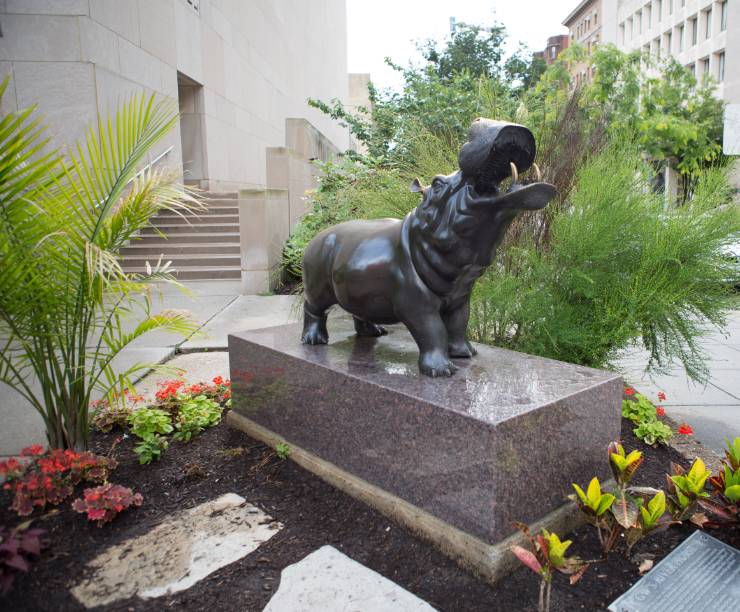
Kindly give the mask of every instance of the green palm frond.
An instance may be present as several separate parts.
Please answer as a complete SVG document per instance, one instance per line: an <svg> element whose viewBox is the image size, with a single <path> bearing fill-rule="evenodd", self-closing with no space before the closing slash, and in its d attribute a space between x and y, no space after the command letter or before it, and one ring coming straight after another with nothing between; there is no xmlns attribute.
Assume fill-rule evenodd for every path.
<svg viewBox="0 0 740 612"><path fill-rule="evenodd" d="M163 207L183 215L201 207L196 197L176 182L177 174L163 170L138 171L152 147L175 125L177 118L173 102L158 102L154 97L137 96L122 105L112 117L99 119L68 157L49 149L43 124L35 117L33 108L10 113L0 118L0 341L5 349L0 356L0 379L19 391L44 417L51 446L86 446L88 430L88 407L92 393L106 393L129 382L133 371L117 372L112 363L129 343L156 328L188 335L194 326L182 313L151 313L150 285L159 282L176 283L169 262L161 262L145 274L124 274L118 253ZM126 321L137 316L144 318L132 331L126 331ZM38 393L29 382L33 375L42 384ZM7 80L0 85L0 99L7 86Z"/></svg>

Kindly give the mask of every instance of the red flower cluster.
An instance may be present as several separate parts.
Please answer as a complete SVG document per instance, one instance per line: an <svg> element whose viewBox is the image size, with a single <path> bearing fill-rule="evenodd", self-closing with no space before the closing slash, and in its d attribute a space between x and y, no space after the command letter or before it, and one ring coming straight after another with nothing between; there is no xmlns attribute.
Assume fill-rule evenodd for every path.
<svg viewBox="0 0 740 612"><path fill-rule="evenodd" d="M74 486L83 480L90 482L104 482L117 464L114 459L95 455L90 452L77 453L71 450L57 449L46 451L39 444L21 450L21 457L29 459L22 462L12 458L0 463L0 474L6 478L3 488L15 492L11 508L21 516L30 515L35 506L43 509L47 504L57 505L73 494Z"/></svg>
<svg viewBox="0 0 740 612"><path fill-rule="evenodd" d="M162 381L158 384L159 390L155 393L155 397L157 400L164 401L170 398L176 397L179 390L185 383L181 380L169 380L167 381Z"/></svg>
<svg viewBox="0 0 740 612"><path fill-rule="evenodd" d="M94 488L84 489L83 498L76 499L72 505L73 509L80 513L86 513L88 520L96 521L99 527L108 522L112 521L119 513L132 506L141 506L144 497L139 493L134 494L131 489L123 486L109 483Z"/></svg>
<svg viewBox="0 0 740 612"><path fill-rule="evenodd" d="M656 406L656 412L657 416L664 417L665 415L665 411L663 407L661 406Z"/></svg>
<svg viewBox="0 0 740 612"><path fill-rule="evenodd" d="M630 387L625 387L624 392L624 394L628 396L632 396L635 395L636 392L634 388Z"/></svg>
<svg viewBox="0 0 740 612"><path fill-rule="evenodd" d="M680 434L687 435L691 435L694 433L692 427L689 425L685 423L681 423L678 429L678 433Z"/></svg>
<svg viewBox="0 0 740 612"><path fill-rule="evenodd" d="M666 399L666 395L664 392L660 391L657 395L659 401L665 401Z"/></svg>
<svg viewBox="0 0 740 612"><path fill-rule="evenodd" d="M180 393L192 396L204 395L210 399L222 403L231 398L231 382L220 376L217 376L212 379L212 385L204 382L196 383L186 387L183 381L176 380L164 381L158 384L160 388L155 395L156 399L162 402L166 402L171 398L176 399Z"/></svg>

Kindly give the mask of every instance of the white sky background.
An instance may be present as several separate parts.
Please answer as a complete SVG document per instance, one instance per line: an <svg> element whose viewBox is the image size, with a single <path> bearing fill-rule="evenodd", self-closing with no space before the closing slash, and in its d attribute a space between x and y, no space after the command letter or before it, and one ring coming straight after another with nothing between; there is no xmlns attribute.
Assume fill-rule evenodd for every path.
<svg viewBox="0 0 740 612"><path fill-rule="evenodd" d="M480 25L489 25L495 20L503 23L508 31L507 52L515 51L519 41L526 43L531 51L543 51L548 37L568 32L561 23L580 0L347 0L348 40L348 71L355 73L370 73L372 81L378 86L400 89L402 81L398 74L384 64L384 57L390 57L395 63L405 66L411 61L419 62L420 57L416 51L416 41L432 38L442 42L449 34L449 17L454 16L457 21Z"/></svg>

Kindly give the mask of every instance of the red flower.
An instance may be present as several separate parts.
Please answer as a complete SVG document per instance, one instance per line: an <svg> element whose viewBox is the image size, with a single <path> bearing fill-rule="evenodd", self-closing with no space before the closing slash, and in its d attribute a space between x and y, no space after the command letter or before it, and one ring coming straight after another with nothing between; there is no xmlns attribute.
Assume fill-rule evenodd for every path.
<svg viewBox="0 0 740 612"><path fill-rule="evenodd" d="M213 383L217 385L222 385L224 382L222 377L221 376L217 376L213 378Z"/></svg>
<svg viewBox="0 0 740 612"><path fill-rule="evenodd" d="M630 396L636 395L635 394L636 392L634 388L630 387L626 387L624 390L625 395Z"/></svg>
<svg viewBox="0 0 740 612"><path fill-rule="evenodd" d="M37 456L43 454L45 451L42 445L37 444L24 448L21 452L21 456L27 457L28 456Z"/></svg>
<svg viewBox="0 0 740 612"><path fill-rule="evenodd" d="M694 433L692 427L686 423L682 423L679 427L678 432L680 434L687 435L691 435Z"/></svg>
<svg viewBox="0 0 740 612"><path fill-rule="evenodd" d="M666 399L666 395L664 392L660 391L657 395L659 401L665 401Z"/></svg>
<svg viewBox="0 0 740 612"><path fill-rule="evenodd" d="M665 411L663 407L661 406L656 406L656 412L657 416L664 417L665 415Z"/></svg>

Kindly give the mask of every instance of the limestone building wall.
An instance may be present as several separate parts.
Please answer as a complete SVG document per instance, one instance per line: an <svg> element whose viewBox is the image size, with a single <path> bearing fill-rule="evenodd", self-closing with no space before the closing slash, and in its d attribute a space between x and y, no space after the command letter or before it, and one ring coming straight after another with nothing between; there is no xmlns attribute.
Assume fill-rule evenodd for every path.
<svg viewBox="0 0 740 612"><path fill-rule="evenodd" d="M104 112L135 91L156 92L179 103L183 122L152 155L156 156L172 145L165 163L176 168L184 164L185 178L215 192L267 187L266 148L286 146L286 118L305 118L337 149L345 150L349 143L348 131L306 104L307 97L348 100L345 0L25 0L0 0L0 75L10 74L12 82L3 105L17 107L37 103L50 123L55 144L64 145L79 139L98 112Z"/></svg>

